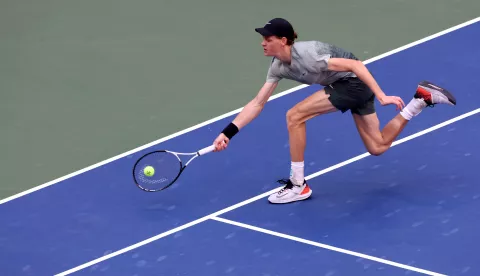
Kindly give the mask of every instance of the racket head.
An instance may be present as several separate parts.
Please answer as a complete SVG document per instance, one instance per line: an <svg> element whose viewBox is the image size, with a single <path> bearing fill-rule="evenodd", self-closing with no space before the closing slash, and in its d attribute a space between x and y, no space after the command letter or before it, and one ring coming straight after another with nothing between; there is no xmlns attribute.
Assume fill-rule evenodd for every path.
<svg viewBox="0 0 480 276"><path fill-rule="evenodd" d="M133 176L135 184L141 189L148 192L154 192L164 190L173 184L179 177L184 167L179 157L175 154L165 150L160 150L156 151L150 152L138 159L133 168ZM152 166L155 172L151 175L146 175L143 170L148 166Z"/></svg>

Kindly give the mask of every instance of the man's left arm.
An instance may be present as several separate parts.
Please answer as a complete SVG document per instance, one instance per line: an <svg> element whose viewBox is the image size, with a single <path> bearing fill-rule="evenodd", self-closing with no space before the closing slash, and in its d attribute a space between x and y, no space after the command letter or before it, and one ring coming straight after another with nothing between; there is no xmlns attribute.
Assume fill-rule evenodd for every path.
<svg viewBox="0 0 480 276"><path fill-rule="evenodd" d="M328 70L337 71L348 72L352 72L370 88L377 98L382 105L395 104L397 107L397 109L401 109L405 105L402 99L398 97L394 96L387 96L382 90L374 78L366 67L361 61L357 60L341 58L330 58L328 61Z"/></svg>
<svg viewBox="0 0 480 276"><path fill-rule="evenodd" d="M362 62L358 60L339 58L331 58L328 62L328 70L337 71L348 72L348 71L352 72L370 88L376 96L380 102L386 95L382 90L369 71Z"/></svg>

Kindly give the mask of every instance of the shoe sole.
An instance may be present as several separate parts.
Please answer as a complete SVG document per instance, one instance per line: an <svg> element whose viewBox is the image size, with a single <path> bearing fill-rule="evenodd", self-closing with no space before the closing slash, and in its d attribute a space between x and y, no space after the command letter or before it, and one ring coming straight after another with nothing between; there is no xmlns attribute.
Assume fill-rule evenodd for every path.
<svg viewBox="0 0 480 276"><path fill-rule="evenodd" d="M307 199L311 196L312 192L311 188L310 191L305 194L300 195L295 198L296 199L291 199L283 201L282 200L274 202L273 202L269 200L270 203L275 204L283 204L290 203Z"/></svg>
<svg viewBox="0 0 480 276"><path fill-rule="evenodd" d="M447 97L448 101L453 105L456 105L456 98L447 90L446 89L433 84L433 83L427 81L423 81L419 84L419 88L424 88L431 89L438 92L442 93L443 95ZM421 98L418 94L418 97L416 92L415 97L417 98ZM427 92L431 93L433 93L427 90L426 90ZM432 104L434 103L429 103Z"/></svg>

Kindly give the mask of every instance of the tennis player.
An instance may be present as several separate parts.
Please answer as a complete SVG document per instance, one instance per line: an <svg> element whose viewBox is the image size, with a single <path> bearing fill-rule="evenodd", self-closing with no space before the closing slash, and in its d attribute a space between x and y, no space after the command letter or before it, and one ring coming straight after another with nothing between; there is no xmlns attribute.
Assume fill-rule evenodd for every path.
<svg viewBox="0 0 480 276"><path fill-rule="evenodd" d="M411 119L419 114L425 107L440 104L456 105L456 100L448 91L425 80L419 84L413 97L406 106L400 97L386 95L379 86L366 67L351 53L333 45L317 41L296 41L297 35L292 26L287 20L280 18L271 19L264 27L254 29L263 36L262 44L264 55L273 57L266 77L266 81L257 94L225 128L214 141L215 151L220 151L226 149L230 140L241 129L259 115L280 80L284 78L307 84L319 84L324 87L297 104L287 112L286 119L289 135L291 162L290 178L279 182L285 185L280 191L269 196L268 200L272 203L286 203L307 199L313 192L304 179L304 154L306 143L306 133L305 122L316 116L338 111L344 113L350 110L363 143L370 154L377 156L385 152ZM394 105L399 112L381 131L375 110L374 101L375 97L382 106Z"/></svg>

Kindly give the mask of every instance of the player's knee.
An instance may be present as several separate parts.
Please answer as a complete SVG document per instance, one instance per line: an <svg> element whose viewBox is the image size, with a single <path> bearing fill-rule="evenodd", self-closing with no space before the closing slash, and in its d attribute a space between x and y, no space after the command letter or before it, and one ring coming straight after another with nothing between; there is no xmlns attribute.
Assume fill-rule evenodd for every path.
<svg viewBox="0 0 480 276"><path fill-rule="evenodd" d="M379 156L385 152L385 150L383 148L379 147L371 147L367 149L369 150L368 151L371 155L375 156Z"/></svg>
<svg viewBox="0 0 480 276"><path fill-rule="evenodd" d="M294 109L296 108L292 108L287 111L286 116L287 126L290 127L296 125L298 120L298 112Z"/></svg>

